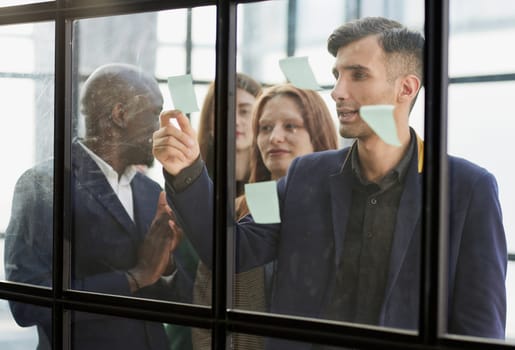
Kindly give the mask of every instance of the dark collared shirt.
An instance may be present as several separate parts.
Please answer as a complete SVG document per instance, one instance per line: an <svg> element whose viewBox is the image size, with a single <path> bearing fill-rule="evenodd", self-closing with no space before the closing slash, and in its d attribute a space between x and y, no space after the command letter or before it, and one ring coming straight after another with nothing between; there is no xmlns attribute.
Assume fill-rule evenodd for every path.
<svg viewBox="0 0 515 350"><path fill-rule="evenodd" d="M356 147L351 148L350 161L344 166L351 166L354 174L352 189L352 199L347 226L343 243L341 262L336 277L333 299L328 308L327 313L328 318L343 321L377 325L383 301L389 269L390 254L399 203L404 186L404 181L410 161L416 150L416 137L412 131L410 144L405 155L394 169L377 183L368 182L361 174L358 152Z"/></svg>

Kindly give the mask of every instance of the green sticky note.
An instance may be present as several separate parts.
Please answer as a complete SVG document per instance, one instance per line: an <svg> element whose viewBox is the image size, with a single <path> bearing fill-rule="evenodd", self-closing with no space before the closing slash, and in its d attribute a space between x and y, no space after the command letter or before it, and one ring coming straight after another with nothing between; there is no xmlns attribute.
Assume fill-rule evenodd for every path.
<svg viewBox="0 0 515 350"><path fill-rule="evenodd" d="M321 88L317 82L313 72L309 64L307 57L290 57L279 60L279 64L281 69L288 81L297 87L302 89L321 90Z"/></svg>
<svg viewBox="0 0 515 350"><path fill-rule="evenodd" d="M276 181L266 181L254 183L245 184L245 193L247 204L254 220L257 223L269 224L276 223L280 223L279 205L276 186Z"/></svg>
<svg viewBox="0 0 515 350"><path fill-rule="evenodd" d="M360 107L360 114L362 118L379 137L386 143L396 146L400 146L401 144L399 139L393 114L394 106L392 105L369 105Z"/></svg>
<svg viewBox="0 0 515 350"><path fill-rule="evenodd" d="M197 101L193 84L192 76L188 74L186 75L173 76L168 78L168 86L174 106L174 108L179 110L186 114L189 113L199 111Z"/></svg>

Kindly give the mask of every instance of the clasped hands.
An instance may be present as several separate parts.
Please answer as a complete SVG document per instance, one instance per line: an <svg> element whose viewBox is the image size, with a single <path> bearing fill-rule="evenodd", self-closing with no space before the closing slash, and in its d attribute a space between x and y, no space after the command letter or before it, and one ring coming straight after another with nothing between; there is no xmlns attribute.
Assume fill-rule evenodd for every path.
<svg viewBox="0 0 515 350"><path fill-rule="evenodd" d="M159 195L157 211L150 228L144 240L139 248L137 263L135 267L127 271L127 275L131 292L133 293L139 289L153 284L162 276L170 275L173 269L172 253L177 247L182 237L182 229L176 224L174 215L167 203L165 191Z"/></svg>

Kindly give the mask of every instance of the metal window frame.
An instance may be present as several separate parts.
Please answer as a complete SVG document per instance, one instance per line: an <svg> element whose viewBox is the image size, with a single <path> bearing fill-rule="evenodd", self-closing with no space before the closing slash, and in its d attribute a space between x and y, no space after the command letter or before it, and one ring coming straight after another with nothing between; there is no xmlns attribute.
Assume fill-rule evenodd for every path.
<svg viewBox="0 0 515 350"><path fill-rule="evenodd" d="M54 2L0 8L0 25L44 21L55 21L55 135L54 148L55 164L53 289L0 282L0 298L47 306L53 310L53 349L69 349L69 311L94 312L211 329L213 349L226 349L226 336L232 332L244 333L367 349L483 349L487 343L489 349L515 349L514 345L477 339L445 335L445 294L446 248L444 238L447 232L446 201L446 179L447 91L449 82L447 70L448 18L449 0L425 0L425 114L433 117L425 118L426 166L424 181L424 215L421 270L421 296L419 332L411 332L328 322L279 315L263 314L228 309L228 284L231 278L232 261L226 255L233 248L232 235L233 231L232 218L234 187L234 147L227 136L234 134L235 115L234 111L236 58L236 8L239 3L260 1L226 0L73 0L58 0ZM70 226L70 190L69 175L71 160L71 78L72 56L68 44L71 37L71 24L74 19L193 7L217 5L216 81L215 106L217 115L225 115L229 118L216 118L215 129L217 133L215 148L215 226L213 297L212 308L129 298L68 290L69 247L64 243L65 233ZM294 52L295 37L288 43L288 51ZM295 12L295 0L291 0L290 14Z"/></svg>

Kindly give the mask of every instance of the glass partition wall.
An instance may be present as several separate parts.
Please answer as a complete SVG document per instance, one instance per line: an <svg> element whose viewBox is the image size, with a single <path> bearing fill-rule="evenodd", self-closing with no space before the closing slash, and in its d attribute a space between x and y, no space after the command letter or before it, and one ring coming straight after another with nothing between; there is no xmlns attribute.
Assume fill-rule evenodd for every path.
<svg viewBox="0 0 515 350"><path fill-rule="evenodd" d="M59 0L55 1L12 1L0 6L0 41L5 49L0 61L0 87L3 97L2 157L6 162L0 218L2 262L0 288L2 328L0 343L11 349L71 349L132 347L139 349L330 349L423 348L428 349L511 348L515 346L513 246L509 173L510 93L515 76L515 57L510 48L515 12L510 0L496 0L494 7L460 1L284 0L262 1ZM287 221L289 207L280 202L282 224L260 226L260 239L245 234L249 209L241 204L253 205L244 184L280 181L294 157L332 149L340 151L354 144L354 138L341 136L336 101L335 59L327 50L327 38L339 25L360 18L379 16L392 19L425 36L423 82L408 122L423 143L423 168L419 173L421 192L395 220L412 217L418 238L391 242L393 253L404 244L413 244L413 257L394 253L387 259L411 259L410 272L395 272L395 263L384 268L386 293L410 312L389 323L386 301L376 300L383 321L334 316L338 306L332 285L341 275L333 269L347 256L367 261L367 269L384 241L373 242L387 225L373 210L382 194L371 195L365 216L378 218L380 225L364 218L367 235L354 241L327 235L342 219L337 211L315 231L308 225L297 228L293 240L270 237L278 232L285 238L294 221ZM196 134L211 183L209 196L192 196L186 204L204 200L194 219L207 228L198 240L181 204L171 203L183 228L182 239L169 255L149 237L161 233L155 224L160 190L168 189L162 166L151 154L152 133L159 128L160 111L186 108L178 98L172 78L192 78L178 90L192 93L194 107L184 113ZM313 90L294 83L282 65L287 58L305 59L319 87ZM444 155L448 153L481 166L481 180L472 180L472 169L461 183L450 182L457 172ZM350 290L364 295L351 300L367 310L366 292L379 275L360 270L355 289L339 285L338 294ZM293 214L296 222L317 212L332 211L322 199ZM503 214L486 236L476 232L486 224L479 219L489 210ZM290 155L284 162L266 152L282 137ZM151 278L144 271L158 254L163 268ZM404 290L394 293L388 278L410 279ZM266 264L244 265L265 251L271 252ZM502 335L481 331L481 325L495 322ZM476 212L462 207L462 203L485 205ZM314 198L311 193L301 192L296 203ZM269 175L254 173L258 163L269 170ZM269 210L275 197L274 189L263 205ZM466 212L464 228L455 223ZM295 69L293 78L302 75L304 67ZM492 198L482 193L485 188L492 189ZM463 195L462 184L473 184ZM470 243L473 234L482 244ZM169 192L169 200L182 200ZM305 255L299 247L311 247Z"/></svg>

